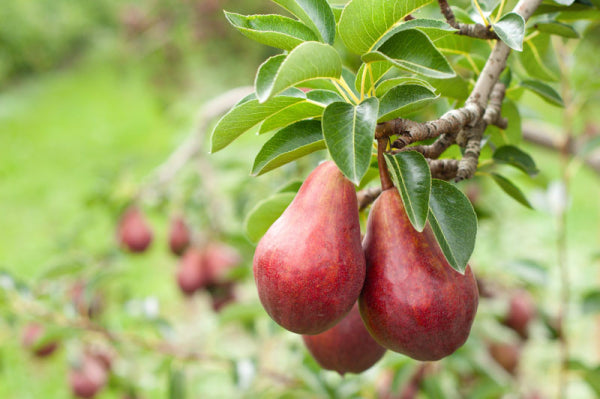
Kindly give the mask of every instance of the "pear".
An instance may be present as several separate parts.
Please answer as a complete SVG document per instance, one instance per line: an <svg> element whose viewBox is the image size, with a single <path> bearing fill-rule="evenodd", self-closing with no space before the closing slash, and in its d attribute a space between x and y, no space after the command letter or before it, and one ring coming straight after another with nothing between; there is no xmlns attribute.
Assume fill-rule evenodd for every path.
<svg viewBox="0 0 600 399"><path fill-rule="evenodd" d="M242 257L236 249L224 243L218 242L211 242L204 247L203 250L208 285L217 285L228 282L228 273L233 269L239 266L242 262Z"/></svg>
<svg viewBox="0 0 600 399"><path fill-rule="evenodd" d="M413 228L407 216L399 192L393 187L384 191L374 203L368 218L366 234L363 243L367 264L367 274L359 302L360 313L367 328L379 345L421 361L437 360L449 355L462 346L468 337L478 304L478 294L477 285L471 269L467 266L464 275L453 269L446 260L429 225L420 233Z"/></svg>
<svg viewBox="0 0 600 399"><path fill-rule="evenodd" d="M370 368L383 356L386 350L373 339L363 324L357 304L355 304L349 313L339 322L335 326L324 332L316 335L303 335L303 340L309 351L318 363L325 369L337 371L341 375L347 372L360 373Z"/></svg>
<svg viewBox="0 0 600 399"><path fill-rule="evenodd" d="M169 247L172 253L178 256L180 256L190 244L190 238L191 234L189 229L184 219L180 215L172 218L170 223L169 240Z"/></svg>
<svg viewBox="0 0 600 399"><path fill-rule="evenodd" d="M290 331L300 334L318 334L332 327L350 310L357 299L364 281L365 273L365 260L360 241L360 230L356 194L353 184L345 178L333 162L329 161L318 166L306 179L292 202L261 239L256 249L253 262L253 270L260 300L268 314L279 324Z"/></svg>
<svg viewBox="0 0 600 399"><path fill-rule="evenodd" d="M153 233L148 224L142 212L136 206L130 206L122 216L117 229L117 234L120 245L125 248L134 253L140 253L145 251L151 243L153 239Z"/></svg>
<svg viewBox="0 0 600 399"><path fill-rule="evenodd" d="M509 303L508 311L503 321L503 324L517 332L522 339L526 340L529 335L529 324L536 314L536 305L530 293L525 290L517 290L511 297Z"/></svg>
<svg viewBox="0 0 600 399"><path fill-rule="evenodd" d="M180 259L177 275L177 282L183 294L189 296L193 294L197 290L204 287L206 284L206 275L203 252L196 248L188 248Z"/></svg>
<svg viewBox="0 0 600 399"><path fill-rule="evenodd" d="M33 354L37 357L45 357L51 355L58 347L58 341L51 341L45 342L44 337L46 334L45 328L41 325L36 323L29 323L24 328L22 334L22 343L24 347L32 351Z"/></svg>
<svg viewBox="0 0 600 399"><path fill-rule="evenodd" d="M108 371L102 361L92 355L84 354L77 365L69 370L68 379L73 395L79 398L92 398L105 386L108 378Z"/></svg>

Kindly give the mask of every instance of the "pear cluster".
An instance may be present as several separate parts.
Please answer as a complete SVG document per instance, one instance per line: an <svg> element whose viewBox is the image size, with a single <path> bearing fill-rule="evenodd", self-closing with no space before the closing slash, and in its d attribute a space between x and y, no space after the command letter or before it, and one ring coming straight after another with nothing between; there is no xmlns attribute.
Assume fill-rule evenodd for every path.
<svg viewBox="0 0 600 399"><path fill-rule="evenodd" d="M306 179L292 203L266 233L257 246L253 263L254 277L262 305L273 320L286 329L302 335L307 348L323 368L344 372L360 373L375 364L387 349L404 354L418 360L437 360L449 355L462 346L468 337L478 305L477 285L469 265L463 275L448 264L429 225L420 233L413 228L406 214L400 195L395 188L385 190L373 204L367 222L366 234L362 243L356 194L353 184L346 179L334 163L330 161L321 164Z"/></svg>

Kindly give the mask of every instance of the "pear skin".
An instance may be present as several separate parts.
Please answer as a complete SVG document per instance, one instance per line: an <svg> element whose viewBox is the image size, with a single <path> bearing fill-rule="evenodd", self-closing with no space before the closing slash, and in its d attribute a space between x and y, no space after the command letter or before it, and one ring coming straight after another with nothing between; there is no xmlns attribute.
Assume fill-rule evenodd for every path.
<svg viewBox="0 0 600 399"><path fill-rule="evenodd" d="M360 312L367 329L379 344L391 350L421 361L431 361L440 359L451 354L464 344L468 337L478 305L478 294L477 285L471 269L467 266L464 275L453 269L446 260L429 225L420 233L413 228L406 214L400 195L394 187L384 191L374 203L368 218L366 234L363 243L367 264L367 274L359 302Z"/></svg>
<svg viewBox="0 0 600 399"><path fill-rule="evenodd" d="M386 350L373 339L363 324L357 304L355 304L349 313L337 324L325 332L315 335L303 335L303 340L310 353L321 366L325 369L337 371L341 376L347 372L360 373L372 367L384 354Z"/></svg>
<svg viewBox="0 0 600 399"><path fill-rule="evenodd" d="M260 300L268 314L279 324L290 331L300 334L318 334L335 325L352 307L361 291L365 275L365 260L360 240L360 229L356 194L353 184L345 178L334 163L330 161L321 164L309 175L292 202L261 239L256 249L253 262L253 270Z"/></svg>

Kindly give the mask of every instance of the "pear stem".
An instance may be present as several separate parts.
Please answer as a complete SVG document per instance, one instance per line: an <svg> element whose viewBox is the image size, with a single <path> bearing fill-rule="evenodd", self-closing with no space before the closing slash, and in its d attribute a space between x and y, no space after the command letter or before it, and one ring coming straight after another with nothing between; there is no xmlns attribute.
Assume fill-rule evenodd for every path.
<svg viewBox="0 0 600 399"><path fill-rule="evenodd" d="M377 145L378 152L377 156L380 179L383 192L384 191L394 187L393 183L389 176L387 165L384 158L384 152L387 146L388 138L385 137L377 139L378 147Z"/></svg>

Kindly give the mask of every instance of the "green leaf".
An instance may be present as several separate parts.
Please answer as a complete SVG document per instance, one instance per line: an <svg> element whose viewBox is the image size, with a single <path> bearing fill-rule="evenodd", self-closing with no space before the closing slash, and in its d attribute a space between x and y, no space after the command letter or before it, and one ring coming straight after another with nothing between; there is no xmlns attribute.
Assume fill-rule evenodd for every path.
<svg viewBox="0 0 600 399"><path fill-rule="evenodd" d="M408 15L432 1L430 0L351 0L346 6L343 11L338 24L338 30L341 38L348 49L357 54L363 54L373 50L375 44L393 27Z"/></svg>
<svg viewBox="0 0 600 399"><path fill-rule="evenodd" d="M426 224L429 208L429 203L431 188L431 173L428 164L423 155L415 151L408 151L395 154L396 155L385 154L385 160L390 172L395 185L400 193L410 222L417 231L422 232Z"/></svg>
<svg viewBox="0 0 600 399"><path fill-rule="evenodd" d="M517 259L506 264L506 269L516 276L520 279L534 286L542 286L548 283L548 271L544 266L537 262L530 259Z"/></svg>
<svg viewBox="0 0 600 399"><path fill-rule="evenodd" d="M260 66L255 81L255 91L260 102L264 102L270 98L288 88L308 80L322 78L329 78L338 79L342 73L342 62L337 52L332 46L316 42L304 42L293 49L287 56L281 55L271 57Z"/></svg>
<svg viewBox="0 0 600 399"><path fill-rule="evenodd" d="M306 93L307 99L318 103L324 106L326 106L333 102L339 101L343 101L343 98L336 92L328 90L318 89L314 89L316 90L311 90Z"/></svg>
<svg viewBox="0 0 600 399"><path fill-rule="evenodd" d="M186 386L185 375L182 370L171 367L169 374L168 389L169 395L169 399L185 399L187 395L186 394Z"/></svg>
<svg viewBox="0 0 600 399"><path fill-rule="evenodd" d="M427 78L427 80L436 90L440 95L460 100L466 100L469 95L470 91L469 83L466 80L459 76L454 77L449 79L439 79Z"/></svg>
<svg viewBox="0 0 600 399"><path fill-rule="evenodd" d="M541 80L554 82L559 80L560 72L557 59L550 41L550 35L545 33L541 33L524 42L522 53L517 53L517 57L520 63L530 76Z"/></svg>
<svg viewBox="0 0 600 399"><path fill-rule="evenodd" d="M477 230L477 220L475 212L468 198L455 186L442 180L432 179L431 193L429 203L429 222L442 251L451 267L463 274L474 248Z"/></svg>
<svg viewBox="0 0 600 399"><path fill-rule="evenodd" d="M397 33L403 31L410 29L417 29L426 34L433 41L434 41L457 31L457 30L445 22L440 20L418 18L409 21L403 22L395 26L387 32L373 46L374 50Z"/></svg>
<svg viewBox="0 0 600 399"><path fill-rule="evenodd" d="M534 161L530 155L521 150L517 147L510 145L506 145L496 149L493 155L493 159L497 162L508 164L513 166L521 170L525 173L531 176L536 175L539 171L536 166Z"/></svg>
<svg viewBox="0 0 600 399"><path fill-rule="evenodd" d="M522 16L513 12L511 12L504 15L493 25L493 29L501 40L509 47L519 52L523 50L523 42L525 30L525 21Z"/></svg>
<svg viewBox="0 0 600 399"><path fill-rule="evenodd" d="M434 92L423 86L410 84L401 85L391 89L380 99L378 123L405 116L413 112L426 106L439 97Z"/></svg>
<svg viewBox="0 0 600 399"><path fill-rule="evenodd" d="M266 102L262 103L255 99L240 103L223 116L218 122L213 131L211 137L211 152L215 152L224 148L245 132L257 125L266 118L280 111L285 108L304 100L304 94L298 90L302 96L277 96Z"/></svg>
<svg viewBox="0 0 600 399"><path fill-rule="evenodd" d="M375 62L369 63L371 69L371 73L367 72L365 78L364 92L366 93L370 90L373 85L376 85L379 80L395 66L387 61L381 61L379 62ZM367 68L367 63L362 63L356 75L355 84L355 88L359 93L361 90L361 83L365 68Z"/></svg>
<svg viewBox="0 0 600 399"><path fill-rule="evenodd" d="M277 48L286 50L290 50L305 41L317 41L319 37L308 27L300 22L290 18L278 15L258 15L246 16L225 11L225 15L229 22L245 36L257 42Z"/></svg>
<svg viewBox="0 0 600 399"><path fill-rule="evenodd" d="M285 108L264 120L259 130L259 134L261 134L285 127L295 122L306 119L321 116L324 110L325 106L306 100L294 104Z"/></svg>
<svg viewBox="0 0 600 399"><path fill-rule="evenodd" d="M249 240L254 243L257 243L273 223L278 219L295 197L296 193L292 192L283 192L274 195L258 203L248 214L244 222L244 231Z"/></svg>
<svg viewBox="0 0 600 399"><path fill-rule="evenodd" d="M321 125L321 121L311 120L306 120L295 123L282 129L266 142L255 159L252 171L252 175L260 175L315 151L327 148L324 143Z"/></svg>
<svg viewBox="0 0 600 399"><path fill-rule="evenodd" d="M509 180L503 176L496 173L490 173L493 179L504 192L523 205L533 210L533 208L525 196L520 189Z"/></svg>
<svg viewBox="0 0 600 399"><path fill-rule="evenodd" d="M377 85L376 92L376 96L380 98L391 89L396 87L402 85L412 84L422 86L428 89L429 91L434 92L435 88L431 84L425 80L413 77L398 77L384 80L379 84Z"/></svg>
<svg viewBox="0 0 600 399"><path fill-rule="evenodd" d="M534 25L534 28L541 32L543 32L568 38L579 38L580 36L578 32L571 26L567 24L555 21L551 21L549 22L539 22Z"/></svg>
<svg viewBox="0 0 600 399"><path fill-rule="evenodd" d="M599 147L600 147L600 136L593 136L584 142L582 146L578 149L577 156L581 158L585 158Z"/></svg>
<svg viewBox="0 0 600 399"><path fill-rule="evenodd" d="M600 312L600 290L595 290L586 293L583 297L582 304L582 312L585 314L594 314Z"/></svg>
<svg viewBox="0 0 600 399"><path fill-rule="evenodd" d="M399 32L392 36L375 50L362 56L363 62L388 61L402 69L435 78L450 78L456 75L444 56L438 50L424 33L416 29L411 29Z"/></svg>
<svg viewBox="0 0 600 399"><path fill-rule="evenodd" d="M369 97L357 106L343 102L335 102L328 105L324 112L322 119L323 134L329 153L338 167L347 178L358 185L367 170L370 162L379 103L376 97Z"/></svg>
<svg viewBox="0 0 600 399"><path fill-rule="evenodd" d="M560 107L564 107L564 103L562 98L558 92L553 88L546 83L534 80L525 80L520 83L520 86L530 90L536 94L549 103Z"/></svg>
<svg viewBox="0 0 600 399"><path fill-rule="evenodd" d="M333 44L335 36L335 32L336 24L333 12L327 0L272 0L297 17L314 31L319 37L321 41L329 44Z"/></svg>

